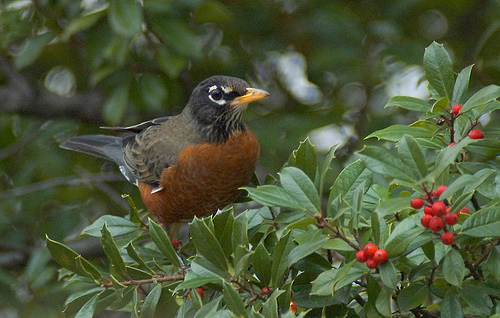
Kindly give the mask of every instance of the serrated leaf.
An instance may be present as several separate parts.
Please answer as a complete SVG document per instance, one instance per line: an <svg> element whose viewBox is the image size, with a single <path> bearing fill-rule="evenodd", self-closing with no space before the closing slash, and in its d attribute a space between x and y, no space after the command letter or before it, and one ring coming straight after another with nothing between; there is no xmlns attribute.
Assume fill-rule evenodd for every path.
<svg viewBox="0 0 500 318"><path fill-rule="evenodd" d="M230 309L235 316L240 317L247 317L247 312L246 314L245 306L240 295L230 283L224 282L223 285L223 289L224 301L229 309Z"/></svg>
<svg viewBox="0 0 500 318"><path fill-rule="evenodd" d="M49 251L53 259L61 266L79 275L93 279L98 279L102 277L99 271L89 262L80 255L74 251L63 244L53 240L46 236L46 244Z"/></svg>
<svg viewBox="0 0 500 318"><path fill-rule="evenodd" d="M490 85L481 89L469 98L465 103L460 111L462 113L469 111L479 106L486 104L491 101L498 99L500 96L500 86L494 85Z"/></svg>
<svg viewBox="0 0 500 318"><path fill-rule="evenodd" d="M286 167L279 173L280 181L282 186L290 196L294 198L301 208L315 214L319 214L320 208L320 198L312 180L301 170L295 167Z"/></svg>
<svg viewBox="0 0 500 318"><path fill-rule="evenodd" d="M195 217L190 226L190 235L193 242L198 253L205 257L209 262L221 270L226 272L228 268L227 260L225 256L222 248L215 236L204 221Z"/></svg>
<svg viewBox="0 0 500 318"><path fill-rule="evenodd" d="M404 135L400 142L398 144L398 153L401 160L406 166L408 169L408 173L410 173L418 180L422 179L423 177L427 175L428 171L427 165L422 149L414 138L408 135Z"/></svg>
<svg viewBox="0 0 500 318"><path fill-rule="evenodd" d="M453 96L451 102L452 105L463 103L468 90L470 78L472 67L475 65L470 65L466 67L465 67L458 75L455 81L454 89L453 92Z"/></svg>
<svg viewBox="0 0 500 318"><path fill-rule="evenodd" d="M233 243L232 236L234 232L233 228L235 219L233 209L232 209L216 214L213 219L214 227L214 231L215 235L223 250L226 257L230 256L236 248Z"/></svg>
<svg viewBox="0 0 500 318"><path fill-rule="evenodd" d="M255 188L243 187L243 189L247 191L249 196L256 202L262 205L269 206L278 206L285 207L301 209L301 205L286 191L282 188L277 186L269 185L265 185Z"/></svg>
<svg viewBox="0 0 500 318"><path fill-rule="evenodd" d="M450 249L450 250L445 256L443 262L442 269L443 275L446 281L452 285L459 287L462 285L463 279L467 272L466 267L465 269L464 261L462 257L458 251L454 249Z"/></svg>
<svg viewBox="0 0 500 318"><path fill-rule="evenodd" d="M134 0L109 0L109 7L108 20L113 31L117 34L129 38L137 34L142 31L142 12L138 2Z"/></svg>
<svg viewBox="0 0 500 318"><path fill-rule="evenodd" d="M168 236L168 235L162 227L151 219L149 219L149 223L150 233L151 238L162 254L179 270L182 266L178 256Z"/></svg>
<svg viewBox="0 0 500 318"><path fill-rule="evenodd" d="M112 236L107 227L106 223L104 223L101 232L101 240L104 251L111 264L111 266L115 271L117 273L123 277L126 277L127 273L124 262L119 251L117 246Z"/></svg>
<svg viewBox="0 0 500 318"><path fill-rule="evenodd" d="M415 308L425 303L428 297L428 293L429 293L427 285L421 282L417 282L407 286L400 291L397 298L397 302L398 306L401 311L407 311L411 309Z"/></svg>
<svg viewBox="0 0 500 318"><path fill-rule="evenodd" d="M389 107L394 106L410 110L424 112L430 111L432 105L428 102L414 97L406 96L395 96L390 98L390 99L384 107Z"/></svg>
<svg viewBox="0 0 500 318"><path fill-rule="evenodd" d="M434 42L425 49L424 58L424 63L425 75L428 81L441 97L447 97L451 101L454 85L454 77L451 58L445 49L443 45L436 42Z"/></svg>
<svg viewBox="0 0 500 318"><path fill-rule="evenodd" d="M455 290L450 288L446 293L440 306L441 310L441 318L460 318L464 316L458 295L456 294Z"/></svg>
<svg viewBox="0 0 500 318"><path fill-rule="evenodd" d="M141 308L140 315L141 318L151 318L155 317L155 314L156 308L162 292L162 288L161 284L157 284L149 293L145 299Z"/></svg>
<svg viewBox="0 0 500 318"><path fill-rule="evenodd" d="M335 157L335 155L338 145L330 148L329 152L326 155L324 159L321 164L321 166L319 170L319 179L316 183L320 182L319 183L319 193L323 195L324 188L324 184L327 173L331 168L331 163L332 161Z"/></svg>
<svg viewBox="0 0 500 318"><path fill-rule="evenodd" d="M139 229L139 225L125 218L111 215L104 215L82 230L82 234L88 235L94 237L101 237L101 230L104 224L106 223L108 229L112 236L114 237L131 233Z"/></svg>
<svg viewBox="0 0 500 318"><path fill-rule="evenodd" d="M477 237L485 237L494 236L492 237L500 236L500 208L497 204L495 206L484 208L471 215L463 224L462 227L463 234L470 236Z"/></svg>
<svg viewBox="0 0 500 318"><path fill-rule="evenodd" d="M316 176L317 166L317 158L314 146L310 141L309 136L303 141L301 141L298 148L292 152L291 156L289 157L288 164L296 167L304 171L311 180L314 180Z"/></svg>
<svg viewBox="0 0 500 318"><path fill-rule="evenodd" d="M100 295L101 294L96 294L85 303L75 316L75 318L90 318L94 316L94 314Z"/></svg>

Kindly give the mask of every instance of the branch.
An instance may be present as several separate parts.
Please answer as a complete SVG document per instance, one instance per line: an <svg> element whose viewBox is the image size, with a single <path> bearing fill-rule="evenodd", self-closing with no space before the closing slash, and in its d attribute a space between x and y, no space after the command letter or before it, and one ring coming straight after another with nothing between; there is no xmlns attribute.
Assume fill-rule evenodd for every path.
<svg viewBox="0 0 500 318"><path fill-rule="evenodd" d="M186 275L182 274L178 274L174 275L158 275L153 278L150 279L136 280L131 279L127 281L123 281L119 282L121 285L128 286L136 286L138 287L145 284L160 283L171 281L179 281L184 279ZM101 286L107 289L113 286L113 283L101 283Z"/></svg>

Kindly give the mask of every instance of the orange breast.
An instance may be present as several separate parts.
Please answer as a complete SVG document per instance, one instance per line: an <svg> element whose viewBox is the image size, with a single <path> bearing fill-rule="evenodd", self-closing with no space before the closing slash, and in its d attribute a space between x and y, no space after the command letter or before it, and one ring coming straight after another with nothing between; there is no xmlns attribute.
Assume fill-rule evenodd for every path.
<svg viewBox="0 0 500 318"><path fill-rule="evenodd" d="M205 216L213 213L236 200L240 193L239 188L250 183L259 155L260 148L257 138L250 130L244 132L231 135L225 143L211 143L189 146L182 150L176 164L163 170L160 182L163 189L151 195L151 187L146 184L139 182L139 187L142 198L147 208L157 219L161 224L166 225L185 219L189 219L195 216Z"/></svg>

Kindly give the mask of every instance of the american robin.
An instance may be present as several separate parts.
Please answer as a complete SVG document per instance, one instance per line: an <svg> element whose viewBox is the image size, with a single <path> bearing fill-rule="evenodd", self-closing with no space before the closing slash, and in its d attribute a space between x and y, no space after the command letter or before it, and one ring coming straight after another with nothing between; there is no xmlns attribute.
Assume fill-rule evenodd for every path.
<svg viewBox="0 0 500 318"><path fill-rule="evenodd" d="M224 76L213 76L201 82L194 90L184 110L176 116L158 118L129 127L101 127L112 131L123 132L122 136L98 135L89 135L73 137L61 145L62 148L78 151L116 162L127 180L138 186L144 203L148 209L162 225L167 226L173 223L196 216L203 216L211 214L233 202L240 194L239 188L250 183L260 152L259 142L254 134L241 119L248 103L267 97L269 94L263 90L252 88L242 79Z"/></svg>

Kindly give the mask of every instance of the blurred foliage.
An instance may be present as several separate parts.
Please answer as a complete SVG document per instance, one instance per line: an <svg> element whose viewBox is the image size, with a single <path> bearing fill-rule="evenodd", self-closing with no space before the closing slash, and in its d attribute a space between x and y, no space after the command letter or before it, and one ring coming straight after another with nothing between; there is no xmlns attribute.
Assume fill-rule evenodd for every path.
<svg viewBox="0 0 500 318"><path fill-rule="evenodd" d="M0 176L0 236L0 315L9 317L58 316L64 300L71 290L63 290L55 281L56 265L51 262L44 247L45 234L56 240L75 237L85 227L104 214L123 215L129 209L119 195L126 192L137 198L137 191L121 179L114 166L97 159L60 150L57 145L69 136L97 132L100 124L132 124L158 116L178 113L186 103L192 88L200 81L214 73L243 77L255 86L271 92L270 98L249 108L245 120L260 138L262 148L261 171L276 172L285 162L297 143L310 134L320 153L337 143L347 143L347 156L333 163L341 166L360 140L372 132L392 124L409 124L419 116L411 110L400 112L384 106L392 95L409 95L424 99L422 57L425 49L434 39L444 43L457 70L475 63L469 91L500 81L500 4L493 0L439 2L431 1L301 1L287 0L265 1L145 0L141 2L130 0L55 0L13 1L5 0L0 3L0 55L12 65L15 72L30 82L34 91L49 91L64 97L97 90L106 98L97 120L83 124L81 118L65 118L64 114L50 120L33 116L29 112L17 113L0 106ZM0 102L10 80L3 67L0 76ZM499 120L493 112L489 120ZM102 171L107 178L98 178Z"/></svg>

